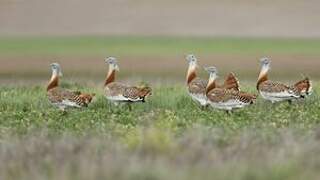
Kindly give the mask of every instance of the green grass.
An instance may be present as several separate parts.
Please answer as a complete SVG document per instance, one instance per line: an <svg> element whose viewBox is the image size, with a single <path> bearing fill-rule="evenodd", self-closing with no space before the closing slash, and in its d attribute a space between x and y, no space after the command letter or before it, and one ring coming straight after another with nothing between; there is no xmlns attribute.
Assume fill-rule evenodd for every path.
<svg viewBox="0 0 320 180"><path fill-rule="evenodd" d="M31 38L16 38L2 37L0 40L0 55L80 55L86 55L90 56L95 55L110 55L114 54L119 55L132 55L136 56L159 55L157 56L179 55L192 52L198 54L210 54L214 53L221 54L297 54L319 55L320 40L304 39L265 39L235 38L184 38L162 37L73 37Z"/></svg>
<svg viewBox="0 0 320 180"><path fill-rule="evenodd" d="M97 98L88 108L80 109L70 109L65 115L50 104L46 98L45 89L39 86L17 87L0 87L0 161L5 162L0 167L0 176L5 179L136 179L280 179L319 179L318 169L320 162L318 155L320 149L319 132L317 128L320 120L320 105L319 96L315 93L304 101L296 102L292 105L282 103L273 105L259 98L257 103L244 109L238 110L229 115L222 111L210 109L204 111L199 109L186 93L184 87L178 86L163 86L155 87L152 95L145 104L134 104L132 112L124 107L115 107L108 104L102 94L102 89L95 87L85 87L78 84L64 83L64 87L83 90L97 93ZM246 87L245 91L256 92L253 88ZM317 85L315 92L320 90Z"/></svg>
<svg viewBox="0 0 320 180"><path fill-rule="evenodd" d="M318 96L314 95L305 101L297 102L291 106L286 103L281 103L274 105L259 99L255 105L246 108L242 110L236 110L233 114L229 115L222 111L212 109L203 111L189 98L185 91L184 87L177 86L173 87L159 87L154 89L154 94L150 98L148 103L134 104L134 111L129 111L125 107L115 107L108 104L99 89L91 88L82 88L78 85L65 84L66 87L97 93L98 95L94 103L88 108L80 110L71 108L65 116L58 109L53 107L47 100L43 87L39 87L1 88L1 104L0 108L2 120L0 123L2 128L7 129L15 129L15 132L19 132L26 133L27 129L41 128L44 126L53 132L61 132L88 133L86 132L109 133L110 128L114 125L132 128L143 126L147 123L157 123L167 129L172 127L172 131L176 134L195 125L219 127L232 131L248 127L284 127L305 128L312 127L319 122L319 110L320 104ZM250 92L255 92L255 89L249 89ZM61 118L65 121L60 122Z"/></svg>
<svg viewBox="0 0 320 180"><path fill-rule="evenodd" d="M60 179L114 179L161 180L176 179L180 180L197 179L241 179L245 180L256 179L320 179L318 168L320 164L318 153L320 149L320 132L319 128L320 116L320 97L317 93L320 89L320 85L315 85L313 95L304 101L294 102L291 106L287 103L272 104L259 98L256 104L236 111L229 115L222 111L213 109L201 110L188 96L184 87L177 85L171 86L159 85L153 88L153 96L148 99L146 103L133 105L133 110L129 111L126 107L114 107L107 103L99 86L92 85L88 86L72 83L63 83L63 87L97 93L96 99L88 108L78 109L70 109L64 114L48 102L44 87L36 85L0 85L0 161L5 163L0 163L0 179ZM320 40L288 39L207 38L131 37L59 37L55 38L0 38L0 57L12 56L25 57L31 56L42 57L59 55L64 56L104 56L108 55L169 57L192 52L198 54L254 54L319 55ZM257 93L250 82L242 90ZM25 77L27 72L22 72Z"/></svg>

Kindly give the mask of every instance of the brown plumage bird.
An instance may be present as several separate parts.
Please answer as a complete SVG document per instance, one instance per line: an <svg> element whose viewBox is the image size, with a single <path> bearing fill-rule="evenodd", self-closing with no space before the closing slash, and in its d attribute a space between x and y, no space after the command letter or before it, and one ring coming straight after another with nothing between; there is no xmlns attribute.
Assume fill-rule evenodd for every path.
<svg viewBox="0 0 320 180"><path fill-rule="evenodd" d="M47 86L47 96L50 102L54 105L58 107L62 110L64 111L67 107L76 107L78 108L83 107L87 107L88 105L92 100L95 95L96 94L81 93L83 92L77 91L73 91L65 89L59 87L59 79L62 75L62 71L60 65L57 63L53 63L52 65L51 63L52 74L51 78Z"/></svg>
<svg viewBox="0 0 320 180"><path fill-rule="evenodd" d="M209 75L209 79L206 90L206 95L208 99L208 104L209 104L214 108L225 110L229 112L230 111L237 108L242 108L248 105L253 104L256 98L255 94L251 94L244 92L237 91L233 89L228 89L221 87L217 87L216 84L217 75L218 71L215 67L207 67L209 68L204 68L208 71Z"/></svg>
<svg viewBox="0 0 320 180"><path fill-rule="evenodd" d="M261 70L258 79L257 85L257 89L262 97L267 100L271 101L273 103L287 100L288 101L295 99L303 98L311 94L312 90L312 86L311 81L307 78L298 82L291 86L286 85L278 82L273 82L268 79L268 71L270 70L270 66L271 62L268 58L263 58L259 61L261 61Z"/></svg>
<svg viewBox="0 0 320 180"><path fill-rule="evenodd" d="M191 54L186 56L187 62L188 60L189 65L186 78L187 84L188 92L192 99L197 102L202 106L207 106L208 104L208 100L206 94L206 90L208 82L207 80L204 80L197 77L196 73L197 63L197 58L193 55ZM228 73L230 74L226 77L223 85L219 85L215 84L216 88L217 87L228 89L232 89L236 91L240 91L239 83L236 77L233 73ZM209 88L208 86L209 91L213 88L209 86Z"/></svg>
<svg viewBox="0 0 320 180"><path fill-rule="evenodd" d="M145 98L150 95L151 95L152 91L151 87L147 87L129 86L122 83L116 82L115 81L115 77L116 71L119 71L119 66L118 66L116 58L112 57L108 57L105 61L109 66L109 70L107 74L104 86L105 97L110 101L117 105L118 104L123 102L127 103L134 102L145 102Z"/></svg>

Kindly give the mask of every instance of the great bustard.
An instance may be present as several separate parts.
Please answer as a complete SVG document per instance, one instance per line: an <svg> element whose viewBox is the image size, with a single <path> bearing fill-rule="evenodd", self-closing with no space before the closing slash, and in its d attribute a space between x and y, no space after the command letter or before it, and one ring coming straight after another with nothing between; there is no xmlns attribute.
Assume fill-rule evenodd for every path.
<svg viewBox="0 0 320 180"><path fill-rule="evenodd" d="M53 63L52 65L51 63L52 75L48 85L47 86L47 96L50 102L58 107L62 110L64 111L66 107L74 107L78 108L83 107L87 107L88 105L92 100L95 95L96 94L81 93L83 92L77 91L73 91L66 89L60 88L59 85L59 79L62 75L62 71L60 65L57 63Z"/></svg>
<svg viewBox="0 0 320 180"><path fill-rule="evenodd" d="M225 110L229 112L234 109L238 108L242 108L250 104L253 104L256 97L255 95L243 92L237 91L233 89L228 89L221 87L217 87L216 84L217 75L218 71L215 67L209 67L205 68L209 74L209 80L206 89L206 95L208 99L208 103L214 108Z"/></svg>
<svg viewBox="0 0 320 180"><path fill-rule="evenodd" d="M186 60L188 61L189 66L187 72L186 80L188 91L189 94L194 101L198 102L202 106L207 106L208 104L208 100L206 96L206 89L208 82L207 80L204 80L197 77L196 72L196 68L198 67L197 62L197 58L193 55L191 54L186 56ZM240 89L238 81L236 77L233 73L229 73L227 77L226 75L225 81L223 85L216 85L217 87L221 87L227 89L232 89L236 91L240 91ZM213 87L208 87L210 92L211 88Z"/></svg>
<svg viewBox="0 0 320 180"><path fill-rule="evenodd" d="M272 102L273 103L283 101L287 101L291 102L291 100L301 98L303 98L311 93L312 89L312 87L311 83L308 78L306 78L302 80L291 86L288 86L284 84L277 82L273 82L268 79L268 71L270 70L270 66L271 62L268 58L263 58L259 61L261 61L261 70L258 79L257 85L256 87L259 92L263 98Z"/></svg>
<svg viewBox="0 0 320 180"><path fill-rule="evenodd" d="M105 61L109 66L109 70L106 77L105 81L104 86L105 97L110 101L117 105L117 104L122 103L144 102L145 102L145 98L150 95L151 95L151 88L146 86L144 87L131 86L123 84L124 83L115 82L115 75L116 71L119 71L119 66L118 66L116 58L112 57L108 57Z"/></svg>

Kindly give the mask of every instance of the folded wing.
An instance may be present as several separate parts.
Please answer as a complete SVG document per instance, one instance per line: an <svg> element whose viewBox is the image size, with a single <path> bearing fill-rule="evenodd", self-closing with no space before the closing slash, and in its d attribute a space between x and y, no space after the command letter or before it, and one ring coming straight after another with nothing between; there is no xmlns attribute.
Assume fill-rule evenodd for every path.
<svg viewBox="0 0 320 180"><path fill-rule="evenodd" d="M188 89L189 93L194 94L205 94L207 83L208 82L199 78L197 78L195 79L191 82L190 83L188 86Z"/></svg>
<svg viewBox="0 0 320 180"><path fill-rule="evenodd" d="M126 85L119 83L113 83L109 85L108 85L105 90L105 94L107 98L108 99L112 101L119 102L136 102L140 101L144 102L146 97L150 95L152 91L150 87L146 87L126 86Z"/></svg>
<svg viewBox="0 0 320 180"><path fill-rule="evenodd" d="M49 100L51 103L58 104L65 106L76 107L87 107L88 105L92 100L95 95L96 94L92 94L82 93L79 91L75 91L75 92L65 89L59 88L56 88L49 90L47 93Z"/></svg>

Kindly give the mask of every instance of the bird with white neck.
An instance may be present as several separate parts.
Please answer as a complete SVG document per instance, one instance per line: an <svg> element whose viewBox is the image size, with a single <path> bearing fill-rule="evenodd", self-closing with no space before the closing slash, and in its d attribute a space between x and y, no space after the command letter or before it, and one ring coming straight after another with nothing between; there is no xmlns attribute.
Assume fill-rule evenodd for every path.
<svg viewBox="0 0 320 180"><path fill-rule="evenodd" d="M209 74L209 78L208 83L206 89L206 95L208 99L208 103L209 103L211 107L218 109L225 110L230 113L233 109L239 109L254 103L256 96L253 94L237 91L233 89L229 89L218 87L216 85L216 81L218 77L218 71L216 67L207 67L206 70Z"/></svg>
<svg viewBox="0 0 320 180"><path fill-rule="evenodd" d="M65 111L66 108L70 107L74 107L78 108L83 107L87 107L91 102L95 94L83 93L79 91L73 91L66 89L60 88L59 85L59 78L62 77L62 70L59 64L57 63L52 63L51 66L52 74L49 82L47 86L47 96L50 102L57 107L62 110Z"/></svg>
<svg viewBox="0 0 320 180"><path fill-rule="evenodd" d="M208 82L207 80L204 80L198 77L197 78L196 70L198 66L197 62L197 58L192 54L186 55L186 59L189 65L188 67L186 79L187 86L188 92L191 97L195 102L199 103L201 107L204 107L208 105L206 93L206 89ZM235 73L229 73L226 77L223 85L220 85L216 84L217 88L218 87L229 89L232 89L236 91L240 91L239 83L238 80L234 74Z"/></svg>
<svg viewBox="0 0 320 180"><path fill-rule="evenodd" d="M127 85L116 81L116 71L119 71L119 68L117 60L115 57L109 57L104 61L109 65L109 69L105 79L104 86L104 93L107 100L117 105L120 103L124 103L128 104L130 109L132 109L131 108L130 104L136 102L145 102L146 97L151 96L152 92L151 88L147 86L140 87Z"/></svg>
<svg viewBox="0 0 320 180"><path fill-rule="evenodd" d="M263 98L273 103L283 101L287 101L291 102L292 100L299 99L303 98L311 94L312 88L311 81L307 78L304 79L290 86L283 84L284 83L270 81L268 77L268 73L271 67L271 61L267 58L262 58L260 59L261 65L261 69L258 78L257 85L256 87L262 97Z"/></svg>

